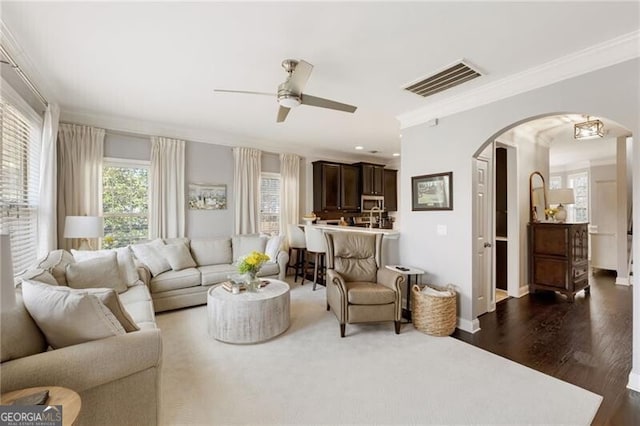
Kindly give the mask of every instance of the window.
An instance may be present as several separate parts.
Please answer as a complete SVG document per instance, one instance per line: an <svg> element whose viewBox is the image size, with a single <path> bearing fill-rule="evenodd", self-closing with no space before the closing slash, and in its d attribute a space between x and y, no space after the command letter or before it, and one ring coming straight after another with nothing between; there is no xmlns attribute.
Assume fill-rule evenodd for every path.
<svg viewBox="0 0 640 426"><path fill-rule="evenodd" d="M23 113L24 107L18 108L4 97L0 97L0 135L1 139L0 160L0 231L9 233L11 237L11 248L14 272L18 273L29 267L36 260L37 248L37 222L39 189L39 164L41 137L41 121L34 117Z"/></svg>
<svg viewBox="0 0 640 426"><path fill-rule="evenodd" d="M583 172L579 173L573 174L567 176L568 183L568 187L574 189L575 202L573 205L569 205L567 209L567 217L569 222L588 222L589 214L588 210L589 198L589 178L587 172Z"/></svg>
<svg viewBox="0 0 640 426"><path fill-rule="evenodd" d="M549 185L549 189L561 189L562 187L562 176L560 175L551 175Z"/></svg>
<svg viewBox="0 0 640 426"><path fill-rule="evenodd" d="M115 159L105 159L103 170L103 199L104 237L102 243L102 248L113 248L126 246L148 237L148 163Z"/></svg>
<svg viewBox="0 0 640 426"><path fill-rule="evenodd" d="M260 231L267 234L275 235L279 233L280 209L280 175L273 173L261 173L261 180L260 217Z"/></svg>

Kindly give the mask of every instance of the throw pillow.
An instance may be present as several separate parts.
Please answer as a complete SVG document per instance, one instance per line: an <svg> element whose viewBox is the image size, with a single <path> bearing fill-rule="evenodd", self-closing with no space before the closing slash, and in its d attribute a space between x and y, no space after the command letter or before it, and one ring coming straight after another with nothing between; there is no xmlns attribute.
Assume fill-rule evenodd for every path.
<svg viewBox="0 0 640 426"><path fill-rule="evenodd" d="M137 259L145 265L149 269L153 276L158 275L171 269L170 265L166 258L162 255L160 250L165 245L161 239L157 239L148 243L142 244L135 244L130 246Z"/></svg>
<svg viewBox="0 0 640 426"><path fill-rule="evenodd" d="M241 235L235 235L232 237L233 257L235 263L238 259L254 251L264 253L265 251L267 241L267 237L261 236L257 234L245 234Z"/></svg>
<svg viewBox="0 0 640 426"><path fill-rule="evenodd" d="M54 276L59 285L67 285L66 276L66 266L71 263L75 262L73 256L65 250L55 250L50 252L44 257L37 261L35 267L47 270Z"/></svg>
<svg viewBox="0 0 640 426"><path fill-rule="evenodd" d="M27 280L22 283L23 300L26 308L46 338L50 346L55 349L113 336L125 334L125 330L114 315L100 300L98 296L84 292L76 292L66 288Z"/></svg>
<svg viewBox="0 0 640 426"><path fill-rule="evenodd" d="M72 249L71 252L76 262L80 262L100 257L110 256L115 251L119 271L122 279L124 280L127 286L135 285L139 278L132 254L128 247L123 247L110 250L76 250Z"/></svg>
<svg viewBox="0 0 640 426"><path fill-rule="evenodd" d="M39 268L31 269L24 272L15 277L15 281L16 287L20 286L24 280L33 280L45 283L51 285L59 285L58 281L55 278L49 271Z"/></svg>
<svg viewBox="0 0 640 426"><path fill-rule="evenodd" d="M126 284L121 278L115 252L112 252L108 255L67 265L67 280L69 287L77 289L96 288L112 288L120 293L126 291L128 288Z"/></svg>
<svg viewBox="0 0 640 426"><path fill-rule="evenodd" d="M269 257L271 262L276 262L278 254L280 250L283 237L282 235L277 235L269 238L266 245L265 252Z"/></svg>
<svg viewBox="0 0 640 426"><path fill-rule="evenodd" d="M168 244L161 248L161 254L167 259L173 271L178 271L189 268L194 268L196 264L191 255L189 249L185 243L178 243L176 244Z"/></svg>
<svg viewBox="0 0 640 426"><path fill-rule="evenodd" d="M98 297L103 304L111 311L118 320L126 332L131 332L141 330L123 306L117 292L112 289L95 289L88 289L84 290L88 294L92 294ZM69 291L78 292L82 292L83 290L79 290L69 289Z"/></svg>

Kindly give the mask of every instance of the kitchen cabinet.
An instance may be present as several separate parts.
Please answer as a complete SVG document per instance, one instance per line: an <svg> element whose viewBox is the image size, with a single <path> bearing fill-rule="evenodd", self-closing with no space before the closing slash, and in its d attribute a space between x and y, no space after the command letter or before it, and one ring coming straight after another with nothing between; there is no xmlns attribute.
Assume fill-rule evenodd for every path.
<svg viewBox="0 0 640 426"><path fill-rule="evenodd" d="M589 290L588 257L588 223L530 223L529 228L529 263L530 289L533 293L537 290L549 290L561 292L572 302L577 292L584 289L587 294Z"/></svg>
<svg viewBox="0 0 640 426"><path fill-rule="evenodd" d="M314 212L318 213L323 212L343 211L346 212L358 212L360 207L360 198L359 194L360 180L359 168L351 165L342 164L323 161L317 161L313 163L313 184Z"/></svg>
<svg viewBox="0 0 640 426"><path fill-rule="evenodd" d="M386 211L397 211L397 170L389 169L383 169L384 189L384 196L385 200L384 203Z"/></svg>
<svg viewBox="0 0 640 426"><path fill-rule="evenodd" d="M384 165L379 165L367 163L356 163L360 168L361 190L362 195L384 195Z"/></svg>

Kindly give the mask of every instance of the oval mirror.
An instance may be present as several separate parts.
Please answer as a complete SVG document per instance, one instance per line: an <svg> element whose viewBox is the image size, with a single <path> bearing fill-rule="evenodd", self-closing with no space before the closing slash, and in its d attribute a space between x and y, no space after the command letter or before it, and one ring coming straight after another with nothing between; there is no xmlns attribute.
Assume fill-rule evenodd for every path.
<svg viewBox="0 0 640 426"><path fill-rule="evenodd" d="M546 191L544 178L541 173L536 171L530 175L530 222L537 222L545 218L545 210L547 207Z"/></svg>

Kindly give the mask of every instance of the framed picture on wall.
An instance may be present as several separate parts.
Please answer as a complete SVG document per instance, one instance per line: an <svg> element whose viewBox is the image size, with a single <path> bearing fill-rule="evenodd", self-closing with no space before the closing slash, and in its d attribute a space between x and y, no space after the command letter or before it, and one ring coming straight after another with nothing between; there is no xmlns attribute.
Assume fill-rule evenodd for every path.
<svg viewBox="0 0 640 426"><path fill-rule="evenodd" d="M189 190L188 201L189 209L196 210L218 210L227 209L227 189L225 184L209 184L189 183Z"/></svg>
<svg viewBox="0 0 640 426"><path fill-rule="evenodd" d="M443 210L453 210L453 199L452 172L446 172L444 173L432 174L412 177L412 211L418 211Z"/></svg>

